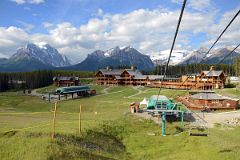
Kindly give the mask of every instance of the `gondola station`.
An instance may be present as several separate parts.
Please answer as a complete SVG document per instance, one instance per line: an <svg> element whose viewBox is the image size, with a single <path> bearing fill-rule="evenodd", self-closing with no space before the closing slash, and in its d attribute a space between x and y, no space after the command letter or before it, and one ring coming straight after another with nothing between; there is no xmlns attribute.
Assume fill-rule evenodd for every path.
<svg viewBox="0 0 240 160"><path fill-rule="evenodd" d="M59 101L62 94L63 95L64 95L67 100L67 96L70 94L72 97L73 99L75 93L77 96L78 97L83 97L92 96L96 94L96 90L93 90L89 87L91 86L85 85L81 86L78 86L64 87L57 88L55 92L59 97Z"/></svg>

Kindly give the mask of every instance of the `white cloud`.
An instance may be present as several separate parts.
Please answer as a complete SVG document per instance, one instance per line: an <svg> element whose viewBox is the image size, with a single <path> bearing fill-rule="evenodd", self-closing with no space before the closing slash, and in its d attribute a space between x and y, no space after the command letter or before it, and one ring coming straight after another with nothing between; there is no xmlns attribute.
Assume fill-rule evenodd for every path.
<svg viewBox="0 0 240 160"><path fill-rule="evenodd" d="M186 4L188 8L189 7L197 11L205 11L210 9L214 7L213 6L211 0L188 0ZM182 4L183 2L183 0L171 0L171 2L179 4Z"/></svg>
<svg viewBox="0 0 240 160"><path fill-rule="evenodd" d="M223 31L230 21L238 11L239 10L232 10L234 11L225 12L222 16L220 20L209 27L209 28L206 32L208 36L207 38L209 38L202 44L205 45L210 45L214 43L214 42L221 33ZM239 44L240 40L239 42L240 32L239 33L240 20L240 16L238 15L226 31L223 35L218 42L216 46L227 45L235 45Z"/></svg>
<svg viewBox="0 0 240 160"><path fill-rule="evenodd" d="M23 4L27 3L34 4L40 4L46 2L43 0L10 0L18 4Z"/></svg>
<svg viewBox="0 0 240 160"><path fill-rule="evenodd" d="M48 29L53 27L54 25L51 23L47 22L43 22L44 29L45 28L47 28Z"/></svg>
<svg viewBox="0 0 240 160"><path fill-rule="evenodd" d="M104 11L100 8L98 9L97 10L97 11L90 16L97 17L102 17L104 15Z"/></svg>
<svg viewBox="0 0 240 160"><path fill-rule="evenodd" d="M0 27L0 53L6 55L3 57L8 57L12 54L16 52L16 49L25 44L26 44L28 39L29 39L29 35L22 29L12 26L8 27Z"/></svg>
<svg viewBox="0 0 240 160"><path fill-rule="evenodd" d="M22 27L25 31L30 32L35 26L32 24L28 23L18 20L17 21L18 23L22 25Z"/></svg>
<svg viewBox="0 0 240 160"><path fill-rule="evenodd" d="M41 42L46 42L57 48L62 53L69 56L76 61L83 60L86 56L88 54L97 49L108 49L117 46L122 46L131 45L145 54L154 54L170 48L176 28L180 10L171 11L158 9L151 10L145 9L141 9L125 14L103 14L101 18L92 18L85 24L76 27L72 24L68 22L61 23L55 26L48 22L43 23L43 26L48 29L48 34L29 34L23 29L15 27L0 27L0 53L7 55L13 54L18 47L25 45L26 41L38 43ZM201 33L205 33L209 34L208 40L215 38L221 27L225 25L232 15L232 13L225 13L219 22L214 21L215 12L190 12L186 10L183 17L176 43L175 49L187 49L191 44L191 36ZM237 26L231 26L229 33L221 43L225 43L231 38L231 42L239 40L239 31ZM205 45L209 45L208 41Z"/></svg>
<svg viewBox="0 0 240 160"><path fill-rule="evenodd" d="M209 9L211 2L210 0L190 0L189 2L189 6L196 10L203 11L205 9Z"/></svg>

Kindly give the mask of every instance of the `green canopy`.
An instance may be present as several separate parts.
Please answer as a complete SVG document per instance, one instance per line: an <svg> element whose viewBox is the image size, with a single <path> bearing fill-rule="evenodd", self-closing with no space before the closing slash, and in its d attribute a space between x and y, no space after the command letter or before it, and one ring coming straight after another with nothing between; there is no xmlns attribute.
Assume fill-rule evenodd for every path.
<svg viewBox="0 0 240 160"><path fill-rule="evenodd" d="M170 100L165 96L161 95L157 96L159 95L155 95L151 96L149 100L147 105L147 109L152 110L172 110L176 109L176 105Z"/></svg>
<svg viewBox="0 0 240 160"><path fill-rule="evenodd" d="M65 87L61 87L56 89L56 93L65 94L71 93L75 93L83 91L89 91L90 89L90 87L86 85L84 86L75 86Z"/></svg>

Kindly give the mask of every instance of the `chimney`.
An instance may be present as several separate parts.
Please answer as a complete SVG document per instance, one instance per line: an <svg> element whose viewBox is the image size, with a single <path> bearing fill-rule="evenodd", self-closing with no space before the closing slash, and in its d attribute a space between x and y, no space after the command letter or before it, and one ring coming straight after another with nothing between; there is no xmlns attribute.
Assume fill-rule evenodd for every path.
<svg viewBox="0 0 240 160"><path fill-rule="evenodd" d="M132 64L131 69L132 70L134 70L134 66Z"/></svg>
<svg viewBox="0 0 240 160"><path fill-rule="evenodd" d="M107 65L106 70L109 70L109 66L108 67Z"/></svg>
<svg viewBox="0 0 240 160"><path fill-rule="evenodd" d="M211 66L210 69L210 71L213 71L215 69L214 66Z"/></svg>

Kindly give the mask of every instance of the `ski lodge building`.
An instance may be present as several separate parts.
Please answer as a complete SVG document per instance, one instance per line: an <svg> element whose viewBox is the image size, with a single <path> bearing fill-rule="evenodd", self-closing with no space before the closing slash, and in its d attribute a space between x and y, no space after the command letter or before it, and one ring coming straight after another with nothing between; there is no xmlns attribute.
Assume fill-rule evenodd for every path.
<svg viewBox="0 0 240 160"><path fill-rule="evenodd" d="M96 74L96 84L99 85L130 85L134 86L138 85L151 87L155 88L159 88L161 85L163 88L180 89L197 89L204 90L213 89L224 88L224 85L226 80L226 76L223 71L216 71L212 68L208 71L203 71L199 74L183 75L180 77L165 77L162 81L163 75L143 75L140 71L136 70L131 67L131 69L109 69L108 67L105 69L100 69Z"/></svg>

